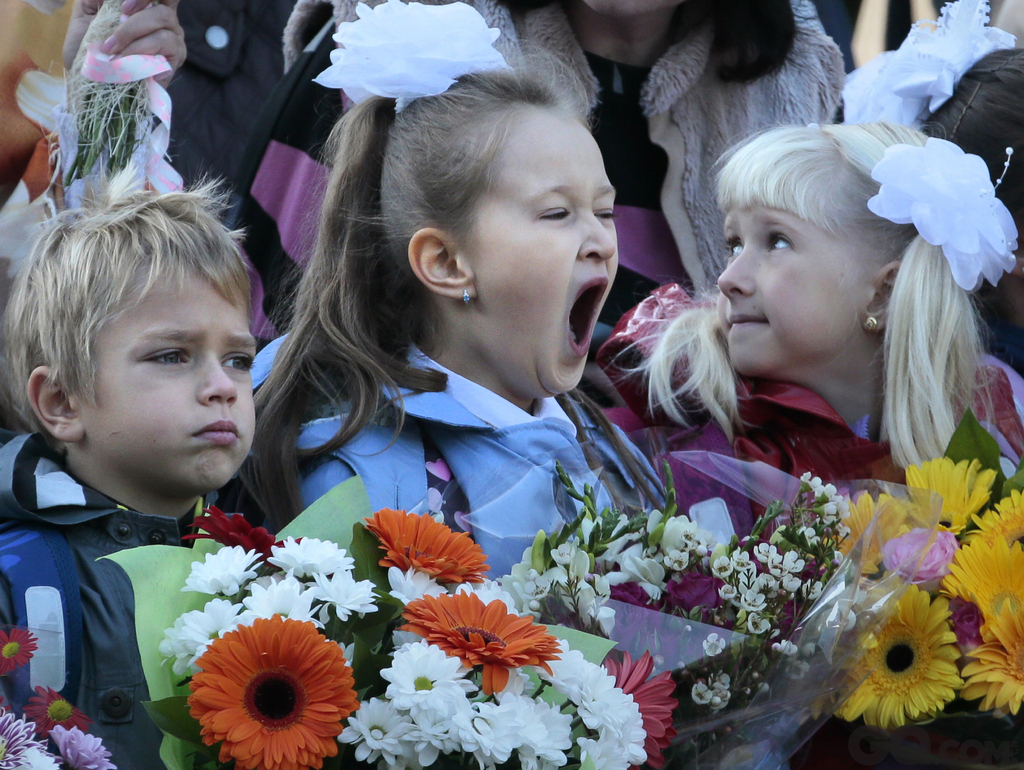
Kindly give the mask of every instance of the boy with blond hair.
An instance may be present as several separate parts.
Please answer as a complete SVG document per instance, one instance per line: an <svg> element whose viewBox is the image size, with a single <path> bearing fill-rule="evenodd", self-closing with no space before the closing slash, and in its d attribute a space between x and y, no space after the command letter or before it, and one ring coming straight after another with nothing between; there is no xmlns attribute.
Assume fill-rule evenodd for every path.
<svg viewBox="0 0 1024 770"><path fill-rule="evenodd" d="M180 536L207 496L230 480L249 452L254 420L250 368L256 345L248 327L249 282L234 236L219 223L222 204L210 188L165 194L131 191L127 177L117 177L93 194L83 208L58 215L38 241L18 277L5 315L9 387L20 415L37 433L0 435L0 624L50 624L64 641L46 655L41 639L30 683L21 682L21 696L67 699L95 721L88 731L101 737L121 770L158 767L159 733L141 705L149 697L136 644L132 586L121 568L103 557L120 550L146 544L180 544Z"/></svg>

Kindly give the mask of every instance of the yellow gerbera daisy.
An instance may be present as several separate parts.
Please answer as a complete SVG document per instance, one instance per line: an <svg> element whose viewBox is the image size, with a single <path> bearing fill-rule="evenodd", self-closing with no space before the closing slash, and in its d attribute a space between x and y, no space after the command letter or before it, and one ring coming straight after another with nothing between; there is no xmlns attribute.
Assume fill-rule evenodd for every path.
<svg viewBox="0 0 1024 770"><path fill-rule="evenodd" d="M886 509L893 504L894 498L886 494L880 494L877 503L870 493L864 492L850 502L850 516L841 522L848 527L851 532L840 542L839 549L844 556L848 555L880 510ZM882 561L881 542L887 539L892 534L886 531L886 521L879 522L882 537L876 536L870 541L863 543L863 574L870 574L877 572ZM899 517L889 514L888 521L896 521Z"/></svg>
<svg viewBox="0 0 1024 770"><path fill-rule="evenodd" d="M959 549L950 567L950 574L944 578L941 587L943 594L959 597L975 603L983 614L986 624L1004 609L1014 612L1024 611L1024 551L1019 543L1009 544L1001 537L992 541L978 540Z"/></svg>
<svg viewBox="0 0 1024 770"><path fill-rule="evenodd" d="M940 529L959 534L975 514L987 504L991 495L991 488L997 473L992 470L982 470L979 460L964 460L955 464L948 458L942 457L922 463L920 467L911 464L906 470L907 486L934 491L942 497L943 503Z"/></svg>
<svg viewBox="0 0 1024 770"><path fill-rule="evenodd" d="M1005 539L1007 544L1024 539L1024 496L1019 492L1014 490L991 510L980 516L976 514L972 519L978 528L967 534L964 543L973 543L981 540L990 542L998 538Z"/></svg>
<svg viewBox="0 0 1024 770"><path fill-rule="evenodd" d="M1024 614L1015 612L1004 612L991 619L983 629L984 644L972 651L973 661L966 665L963 672L967 684L962 691L962 696L969 700L984 698L979 708L982 712L996 708L1016 715L1024 698Z"/></svg>
<svg viewBox="0 0 1024 770"><path fill-rule="evenodd" d="M863 716L865 723L888 730L898 728L910 720L917 720L933 716L955 697L962 683L955 663L960 654L956 644L956 636L949 626L948 600L940 596L932 602L928 593L911 584L899 602L895 614L878 635L877 644L865 654L861 664L863 670L872 672L837 712L841 718L851 721Z"/></svg>

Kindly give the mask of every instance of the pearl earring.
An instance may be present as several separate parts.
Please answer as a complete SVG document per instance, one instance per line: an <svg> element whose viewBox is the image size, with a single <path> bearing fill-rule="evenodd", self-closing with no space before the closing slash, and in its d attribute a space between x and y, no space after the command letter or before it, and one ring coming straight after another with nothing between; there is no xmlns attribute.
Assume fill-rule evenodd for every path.
<svg viewBox="0 0 1024 770"><path fill-rule="evenodd" d="M877 330L879 323L877 318L873 316L868 316L866 320L864 321L863 326L864 329L869 332L873 332Z"/></svg>

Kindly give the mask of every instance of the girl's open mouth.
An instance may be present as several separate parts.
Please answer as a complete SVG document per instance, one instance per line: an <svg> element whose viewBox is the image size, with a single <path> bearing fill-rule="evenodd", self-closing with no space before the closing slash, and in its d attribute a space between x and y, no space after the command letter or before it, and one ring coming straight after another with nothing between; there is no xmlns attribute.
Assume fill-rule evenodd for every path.
<svg viewBox="0 0 1024 770"><path fill-rule="evenodd" d="M568 317L568 333L570 345L574 353L579 356L585 356L589 351L590 342L594 327L596 323L608 283L607 278L600 278L592 281L582 287L571 308Z"/></svg>

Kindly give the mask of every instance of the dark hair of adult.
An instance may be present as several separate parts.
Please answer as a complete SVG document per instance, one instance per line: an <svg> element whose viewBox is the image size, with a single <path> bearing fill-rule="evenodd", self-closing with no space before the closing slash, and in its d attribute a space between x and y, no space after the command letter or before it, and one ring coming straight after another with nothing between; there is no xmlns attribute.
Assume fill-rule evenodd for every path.
<svg viewBox="0 0 1024 770"><path fill-rule="evenodd" d="M722 53L726 62L719 68L719 76L725 81L743 82L753 80L770 73L783 65L792 47L796 30L796 20L790 0L683 0L677 9L676 20L690 30L709 19L714 26L713 50ZM502 0L510 9L523 11L543 7L560 0Z"/></svg>
<svg viewBox="0 0 1024 770"><path fill-rule="evenodd" d="M996 193L1014 216L1024 212L1024 98L1024 49L994 51L984 57L963 76L952 97L933 114L922 128L927 135L952 141L966 152L978 155L986 162L993 182L1001 176L1007 159L1006 148L1012 148L1014 152L1006 174Z"/></svg>

